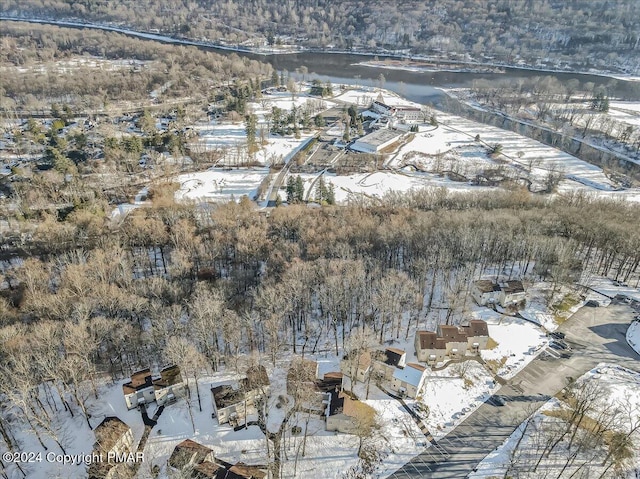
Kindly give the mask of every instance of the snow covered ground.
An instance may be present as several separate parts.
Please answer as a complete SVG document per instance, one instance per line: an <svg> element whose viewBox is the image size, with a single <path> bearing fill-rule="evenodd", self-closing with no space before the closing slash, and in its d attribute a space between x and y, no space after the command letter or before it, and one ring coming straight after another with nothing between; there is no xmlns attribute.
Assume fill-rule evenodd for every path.
<svg viewBox="0 0 640 479"><path fill-rule="evenodd" d="M380 171L373 173L360 173L348 175L337 175L330 173L324 173L323 177L326 183L334 184L336 202L343 204L348 203L350 199L363 195L370 198L381 198L390 191L405 192L427 188L434 188L445 187L450 190L459 192L480 191L490 191L496 189L487 187L474 187L464 183L454 182L440 176L433 174L416 172L412 173L401 171ZM309 190L313 180L319 175L300 174L305 183L305 195ZM314 198L312 192L310 198Z"/></svg>
<svg viewBox="0 0 640 479"><path fill-rule="evenodd" d="M617 295L622 295L637 301L640 301L640 288L636 279L635 283L629 284L612 280L604 277L591 277L585 282L585 286L587 286L593 290L612 299Z"/></svg>
<svg viewBox="0 0 640 479"><path fill-rule="evenodd" d="M495 348L481 351L481 357L486 361L498 361L500 366L496 373L506 380L512 377L536 357L537 353L547 344L547 337L543 330L530 322L522 319L503 315L490 311L496 315L493 319L483 318L488 322L489 335L497 344Z"/></svg>
<svg viewBox="0 0 640 479"><path fill-rule="evenodd" d="M176 193L176 199L181 200L187 199L201 201L228 201L232 199L238 200L245 195L252 199L256 196L258 187L269 172L268 168L224 169L212 168L206 171L181 175L176 180L182 185Z"/></svg>
<svg viewBox="0 0 640 479"><path fill-rule="evenodd" d="M597 451L589 448L583 452L587 458L580 456L566 469L562 469L570 456L564 443L547 457L542 459L537 472L533 472L534 465L541 453L541 440L544 441L544 424L562 424L561 420L551 416L550 412L558 411L561 403L558 399L552 398L527 421L521 425L503 444L487 456L468 477L473 479L477 479L512 476L526 478L549 477L570 477L583 464L575 477L599 477L604 470L601 464L607 452L604 448L597 459L587 460ZM640 383L640 374L615 365L601 364L577 380L578 384L589 382L600 388L598 398L589 404L590 409L586 416L599 417L597 412L612 404L623 413L613 427L623 432L627 431L640 420L640 397L637 393ZM640 469L640 455L636 446L627 464L627 473L618 477L635 477L631 471ZM636 444L638 440L637 433L633 437Z"/></svg>

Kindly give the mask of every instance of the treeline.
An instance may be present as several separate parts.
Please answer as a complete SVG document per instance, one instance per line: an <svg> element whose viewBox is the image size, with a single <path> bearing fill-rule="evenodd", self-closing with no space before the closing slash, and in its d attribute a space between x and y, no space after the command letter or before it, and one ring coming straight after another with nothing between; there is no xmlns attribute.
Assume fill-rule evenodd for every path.
<svg viewBox="0 0 640 479"><path fill-rule="evenodd" d="M640 153L640 129L631 121L623 121L606 114L609 110L610 98L616 98L615 92L618 80L611 79L607 85L595 86L593 82L581 82L575 78L561 83L556 77L532 77L515 82L507 80L495 81L475 80L472 89L473 97L482 104L515 117L535 122L558 131L563 131L567 136L605 138L611 142L610 146L619 149L632 156ZM631 86L631 97L633 93L640 90L640 86Z"/></svg>
<svg viewBox="0 0 640 479"><path fill-rule="evenodd" d="M512 64L523 61L531 66L538 66L541 58L566 66L584 69L592 67L613 69L632 72L640 68L637 52L640 47L640 20L636 13L637 1L578 0L570 2L519 0L494 0L483 2L468 0L444 0L436 3L413 0L405 2L361 2L354 0L335 2L327 0L301 0L294 2L274 2L267 0L240 0L185 2L152 1L124 2L112 0L97 3L90 0L7 0L0 8L6 14L119 23L139 30L159 32L198 40L205 39L247 45L294 43L323 48L327 47L367 49L373 51L383 49L404 49L413 53L452 54L463 60L465 54L489 61L495 60Z"/></svg>
<svg viewBox="0 0 640 479"><path fill-rule="evenodd" d="M245 199L209 209L173 202L174 184L155 186L149 193L153 206L132 211L119 225L106 220L98 207L80 206L62 217L47 216L34 231L23 231L19 244L27 258L3 268L0 285L0 395L20 416L0 414L0 436L10 449L19 448L15 431L28 426L39 441L54 440L64 452L67 442L55 416L56 405L89 421L88 402L102 373L121 379L153 357L159 363L178 362L185 376L193 379L224 364L236 369L244 353L258 352L274 363L283 351L340 353L354 346L351 331L368 330L375 343L403 337L435 308L446 308L446 315L438 314L439 321L456 325L464 316L470 281L492 270L506 276L548 280L556 291L562 284L572 284L586 272L626 280L637 277L640 260L640 208L624 203L594 200L578 195L545 200L522 191L485 194L449 194L444 188L391 195L373 204L366 200L344 207L309 208L296 205L276 208L266 215Z"/></svg>
<svg viewBox="0 0 640 479"><path fill-rule="evenodd" d="M3 68L1 94L21 106L44 98L66 103L77 103L79 98L94 105L101 105L108 101L148 98L151 91L163 88L163 95L171 97L187 96L214 99L210 89L235 80L243 82L259 82L270 77L272 70L270 65L235 55L221 55L192 47L178 46L140 40L115 33L92 30L82 30L4 21L0 35L0 64ZM95 66L97 60L110 62Z"/></svg>

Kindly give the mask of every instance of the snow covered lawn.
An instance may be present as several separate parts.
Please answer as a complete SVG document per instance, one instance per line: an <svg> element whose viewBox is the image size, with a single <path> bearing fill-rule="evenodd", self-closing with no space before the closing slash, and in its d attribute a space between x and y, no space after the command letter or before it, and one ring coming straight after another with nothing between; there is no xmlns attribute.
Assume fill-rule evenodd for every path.
<svg viewBox="0 0 640 479"><path fill-rule="evenodd" d="M481 357L486 361L500 364L497 374L505 379L512 377L534 359L536 355L547 343L546 334L537 326L523 319L507 316L500 316L499 318L487 320L490 338L498 344L492 349L481 350Z"/></svg>
<svg viewBox="0 0 640 479"><path fill-rule="evenodd" d="M181 184L180 188L176 193L176 200L186 200L229 201L233 198L237 201L244 195L252 199L256 196L258 187L269 172L269 168L226 169L212 168L203 172L185 174L178 176L177 181Z"/></svg>
<svg viewBox="0 0 640 479"><path fill-rule="evenodd" d="M428 406L430 410L428 418L424 421L429 430L436 440L448 434L457 424L463 420L465 415L482 404L492 393L496 386L490 373L481 365L474 361L465 361L467 362L452 365L440 371L434 371L426 379L422 402Z"/></svg>

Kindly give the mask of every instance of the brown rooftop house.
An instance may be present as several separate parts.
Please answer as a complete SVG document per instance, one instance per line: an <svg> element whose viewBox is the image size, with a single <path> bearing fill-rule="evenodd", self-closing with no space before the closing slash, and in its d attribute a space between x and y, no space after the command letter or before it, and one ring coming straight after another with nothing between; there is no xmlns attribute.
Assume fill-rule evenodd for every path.
<svg viewBox="0 0 640 479"><path fill-rule="evenodd" d="M121 455L133 452L133 435L130 427L118 418L111 416L106 418L94 429L95 441L93 454L101 454L105 461L98 462L94 462L90 465L88 473L90 479L107 479L123 477L126 469L127 465L123 463L118 464L113 462L107 462L106 458L111 454Z"/></svg>
<svg viewBox="0 0 640 479"><path fill-rule="evenodd" d="M440 362L444 360L446 356L446 341L442 338L438 338L437 333L430 331L418 331L414 340L417 361L431 363L429 364Z"/></svg>
<svg viewBox="0 0 640 479"><path fill-rule="evenodd" d="M266 468L261 466L256 466L248 465L242 462L238 462L238 463L229 468L224 476L218 476L222 479L264 479L267 475Z"/></svg>
<svg viewBox="0 0 640 479"><path fill-rule="evenodd" d="M300 386L314 384L318 378L318 362L297 357L292 360L287 375L287 394L294 394Z"/></svg>
<svg viewBox="0 0 640 479"><path fill-rule="evenodd" d="M468 343L468 339L466 333L458 328L457 326L445 325L438 325L437 332L439 337L443 339L445 343L446 354L451 357L461 357L466 354Z"/></svg>
<svg viewBox="0 0 640 479"><path fill-rule="evenodd" d="M364 351L360 353L354 351L351 355L347 355L340 361L340 368L344 375L345 375L349 378L349 382L354 379L361 382L364 382L368 376L371 370L372 359L370 351Z"/></svg>
<svg viewBox="0 0 640 479"><path fill-rule="evenodd" d="M152 376L150 369L146 368L132 374L131 379L128 383L123 384L123 392L128 409L132 409L140 405L156 401L159 406L175 401L177 397L184 394L184 385L181 380L180 369L174 365L162 369L159 376Z"/></svg>
<svg viewBox="0 0 640 479"><path fill-rule="evenodd" d="M224 476L226 472L225 468L221 465L214 462L208 461L204 461L193 467L192 476L195 479L217 479Z"/></svg>
<svg viewBox="0 0 640 479"><path fill-rule="evenodd" d="M471 289L471 293L475 301L480 305L495 304L499 304L504 307L517 304L526 300L526 295L522 281L512 280L498 283L491 280L478 280L473 283Z"/></svg>
<svg viewBox="0 0 640 479"><path fill-rule="evenodd" d="M190 466L195 466L206 461L211 462L215 462L213 450L190 439L186 439L177 445L170 457L168 463L170 467L180 470L182 470Z"/></svg>
<svg viewBox="0 0 640 479"><path fill-rule="evenodd" d="M517 304L522 302L526 300L526 295L522 281L514 280L510 280L499 284L502 292L500 300L500 304L504 307Z"/></svg>
<svg viewBox="0 0 640 479"><path fill-rule="evenodd" d="M477 354L479 350L486 349L489 337L487 322L480 320L474 319L469 321L467 325L460 327L448 325L438 325L437 332L425 331L418 331L414 341L416 356L419 361L432 364L443 361L446 356L453 357L462 357L469 351L473 352Z"/></svg>
<svg viewBox="0 0 640 479"><path fill-rule="evenodd" d="M468 344L467 349L476 353L480 350L486 349L489 337L488 326L486 322L482 320L470 320L468 325L461 328L466 332L467 340Z"/></svg>
<svg viewBox="0 0 640 479"><path fill-rule="evenodd" d="M501 295L501 290L498 284L491 280L479 280L472 283L471 292L472 296L478 305L484 306L488 304L499 303Z"/></svg>

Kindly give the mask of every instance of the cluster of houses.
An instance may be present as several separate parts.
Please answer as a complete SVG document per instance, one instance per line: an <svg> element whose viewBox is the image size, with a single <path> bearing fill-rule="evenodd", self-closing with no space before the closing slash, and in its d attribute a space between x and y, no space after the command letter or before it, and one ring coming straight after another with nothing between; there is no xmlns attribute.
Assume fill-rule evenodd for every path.
<svg viewBox="0 0 640 479"><path fill-rule="evenodd" d="M487 348L489 338L487 322L481 320L471 320L464 326L439 325L436 332L430 331L417 331L415 338L415 355L418 361L426 363L426 365L406 362L406 352L397 348L387 348L383 351L363 351L355 358L346 357L341 363L341 368L345 376L344 387L350 387L357 381L364 382L373 378L377 383L398 395L409 397L414 399L420 396L429 370L428 366L434 366L438 363L450 359L458 359L468 355L478 355L480 351Z"/></svg>
<svg viewBox="0 0 640 479"><path fill-rule="evenodd" d="M180 369L174 365L165 368L160 371L159 375L152 375L149 368L144 369L136 372L131 376L131 380L123 385L123 392L125 401L128 409L132 409L155 401L160 407L174 402L185 393L185 387L181 378Z"/></svg>

